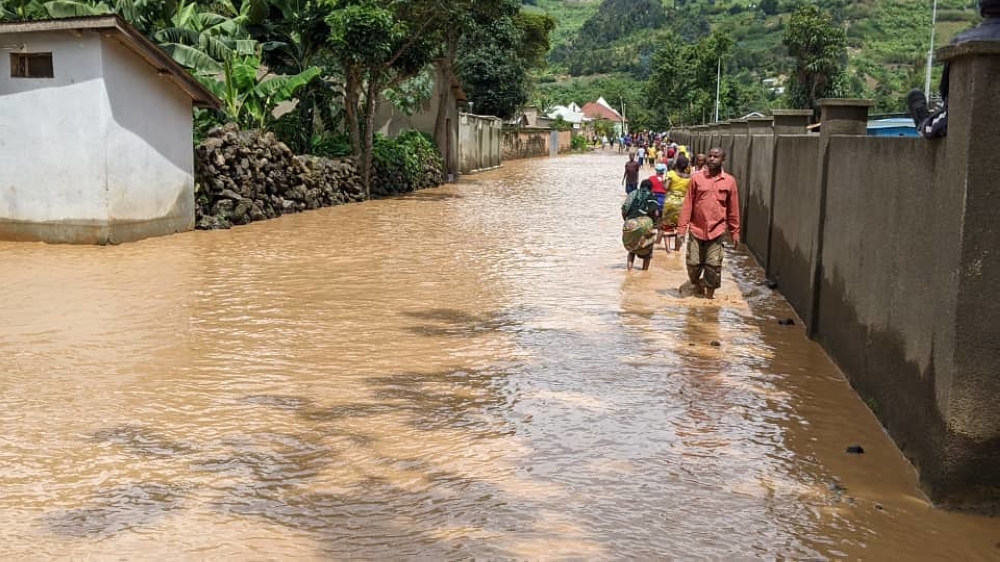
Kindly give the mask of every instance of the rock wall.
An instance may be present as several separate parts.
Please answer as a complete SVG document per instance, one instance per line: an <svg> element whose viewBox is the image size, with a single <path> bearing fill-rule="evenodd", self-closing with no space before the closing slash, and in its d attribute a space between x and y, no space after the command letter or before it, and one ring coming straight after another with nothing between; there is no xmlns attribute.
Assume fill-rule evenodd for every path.
<svg viewBox="0 0 1000 562"><path fill-rule="evenodd" d="M207 139L195 148L195 171L196 229L220 229L292 213L366 199L354 161L348 159L333 160L308 156L297 156L271 133L260 134L256 131L240 131L234 124L210 131Z"/></svg>
<svg viewBox="0 0 1000 562"><path fill-rule="evenodd" d="M357 166L352 158L334 159L296 155L271 133L244 132L232 124L211 131L206 139L195 148L195 171L196 229L219 229L317 208L364 200L365 196ZM374 178L371 192L373 198L391 196L441 185L444 181L441 159L430 144L407 142L404 135L397 141L392 139L385 141L391 145L390 151L374 162Z"/></svg>

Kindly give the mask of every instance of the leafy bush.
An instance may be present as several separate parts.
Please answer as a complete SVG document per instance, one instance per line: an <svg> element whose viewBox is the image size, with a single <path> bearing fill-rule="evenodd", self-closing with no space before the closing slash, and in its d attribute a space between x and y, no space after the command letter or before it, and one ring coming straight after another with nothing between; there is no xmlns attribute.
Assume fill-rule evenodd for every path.
<svg viewBox="0 0 1000 562"><path fill-rule="evenodd" d="M577 151L582 151L587 149L588 147L587 141L584 135L573 135L571 143L572 150Z"/></svg>
<svg viewBox="0 0 1000 562"><path fill-rule="evenodd" d="M416 131L406 131L391 139L379 134L375 136L373 159L375 171L372 195L377 197L409 192L439 185L443 182L443 161L430 136Z"/></svg>

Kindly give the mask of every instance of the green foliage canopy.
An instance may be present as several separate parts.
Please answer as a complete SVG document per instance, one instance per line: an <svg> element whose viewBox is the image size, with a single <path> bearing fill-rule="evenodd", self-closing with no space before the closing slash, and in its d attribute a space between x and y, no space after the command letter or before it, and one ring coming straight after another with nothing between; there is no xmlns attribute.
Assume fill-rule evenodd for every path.
<svg viewBox="0 0 1000 562"><path fill-rule="evenodd" d="M793 15L782 39L788 50L789 55L795 59L794 79L789 86L789 99L792 107L817 109L817 99L838 96L841 90L847 61L846 34L842 26L837 25L829 14L823 13L813 5L803 5Z"/></svg>

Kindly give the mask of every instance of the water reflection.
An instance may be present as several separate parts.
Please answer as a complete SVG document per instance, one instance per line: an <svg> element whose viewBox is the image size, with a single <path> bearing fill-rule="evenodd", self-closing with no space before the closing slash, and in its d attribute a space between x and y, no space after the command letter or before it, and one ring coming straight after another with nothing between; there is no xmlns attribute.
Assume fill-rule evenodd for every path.
<svg viewBox="0 0 1000 562"><path fill-rule="evenodd" d="M620 240L619 156L588 156L512 163L461 184L400 198L304 213L224 232L192 233L104 249L0 243L5 262L0 278L9 293L0 334L0 459L0 557L23 558L604 559L742 559L753 558L990 559L1000 527L993 520L936 512L923 503L912 471L825 356L800 331L773 321L791 314L786 304L756 285L760 272L742 255L728 255L724 285L715 301L681 297L677 289L685 277L682 254L657 251L650 272L626 272ZM864 457L845 457L844 441L865 443Z"/></svg>

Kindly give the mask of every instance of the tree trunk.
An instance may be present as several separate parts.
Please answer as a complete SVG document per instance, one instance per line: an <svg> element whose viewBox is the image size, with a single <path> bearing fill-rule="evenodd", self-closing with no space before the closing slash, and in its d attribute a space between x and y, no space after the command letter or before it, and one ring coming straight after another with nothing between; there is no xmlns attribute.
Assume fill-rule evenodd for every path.
<svg viewBox="0 0 1000 562"><path fill-rule="evenodd" d="M362 183L365 189L366 199L371 199L371 189L373 178L373 161L375 113L377 106L377 100L380 90L378 77L372 71L367 87L364 115L365 120L364 137L364 147L361 154Z"/></svg>
<svg viewBox="0 0 1000 562"><path fill-rule="evenodd" d="M450 103L451 82L454 76L458 47L458 34L449 34L447 51L446 56L439 62L442 75L441 89L438 94L438 107L435 124L434 139L442 156L450 155L450 132L447 127L447 118L451 110ZM455 171L450 169L450 162L444 162L445 174Z"/></svg>
<svg viewBox="0 0 1000 562"><path fill-rule="evenodd" d="M363 152L364 147L362 145L359 117L359 105L362 86L360 72L357 68L349 68L345 73L345 118L348 124L348 132L352 153L355 157L359 157Z"/></svg>

